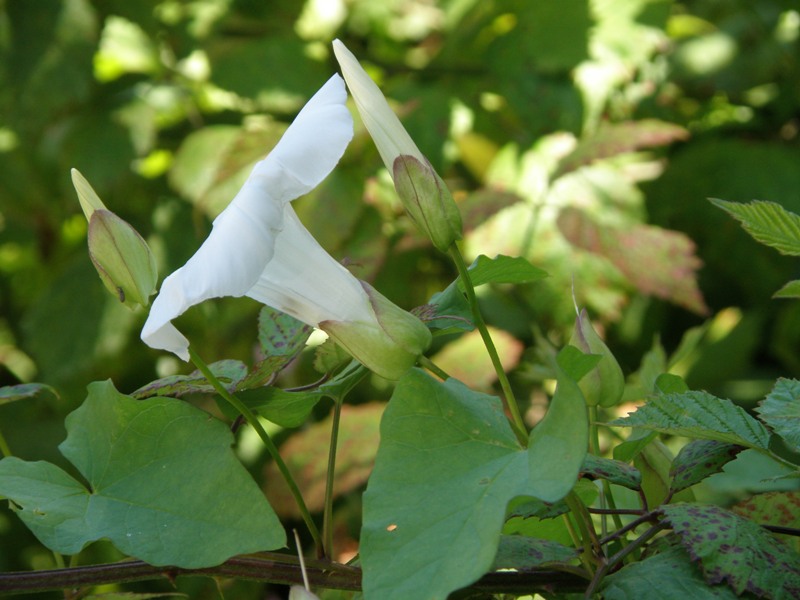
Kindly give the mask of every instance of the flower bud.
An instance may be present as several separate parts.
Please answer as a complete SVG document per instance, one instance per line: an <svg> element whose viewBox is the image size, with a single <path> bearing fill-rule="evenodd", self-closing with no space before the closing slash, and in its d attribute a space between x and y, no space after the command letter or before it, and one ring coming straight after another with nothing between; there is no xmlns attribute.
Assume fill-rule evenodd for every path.
<svg viewBox="0 0 800 600"><path fill-rule="evenodd" d="M353 321L326 321L319 323L319 327L350 354L373 372L390 380L397 380L411 367L431 343L431 334L427 327L415 316L394 304L362 280L361 284L368 297L374 319Z"/></svg>
<svg viewBox="0 0 800 600"><path fill-rule="evenodd" d="M617 405L622 397L624 390L624 376L618 363L607 346L594 330L584 308L576 319L575 327L569 343L585 353L590 354L600 355L601 359L595 367L580 380L579 385L584 395L587 405L592 406L600 405L606 407Z"/></svg>
<svg viewBox="0 0 800 600"><path fill-rule="evenodd" d="M88 182L76 169L72 169L72 179L78 195L81 206L88 221L88 242L90 258L107 289L129 308L133 308L137 305L148 306L149 298L155 291L157 280L157 270L155 260L146 242L131 225L107 209Z"/></svg>
<svg viewBox="0 0 800 600"><path fill-rule="evenodd" d="M431 240L436 248L443 252L447 252L451 245L462 237L462 222L460 213L447 187L427 160L423 163L413 156L401 155L394 160L393 173L396 190L407 211L415 223Z"/></svg>

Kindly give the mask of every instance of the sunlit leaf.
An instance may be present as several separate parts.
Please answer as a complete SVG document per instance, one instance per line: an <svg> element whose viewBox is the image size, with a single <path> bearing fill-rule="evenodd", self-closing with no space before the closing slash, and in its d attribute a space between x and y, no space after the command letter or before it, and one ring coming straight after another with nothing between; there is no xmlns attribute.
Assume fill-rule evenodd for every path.
<svg viewBox="0 0 800 600"><path fill-rule="evenodd" d="M436 364L452 377L461 381L472 388L487 390L497 379L497 375L482 339L477 331L472 331L464 334L459 338L447 344L431 358ZM490 327L489 330L499 355L503 369L509 371L518 365L524 348L522 343L513 336L505 331Z"/></svg>
<svg viewBox="0 0 800 600"><path fill-rule="evenodd" d="M769 434L763 425L729 400L718 398L700 390L677 394L666 394L653 397L647 403L625 417L614 420L609 424L618 426L635 427L694 438L712 440L741 445L750 448L767 449L769 442Z"/></svg>
<svg viewBox="0 0 800 600"><path fill-rule="evenodd" d="M233 438L227 426L186 403L160 397L141 402L117 392L109 381L90 384L86 402L66 418L67 438L59 448L89 484L89 489L52 463L28 462L13 457L0 460L0 493L12 501L21 519L49 549L64 554L75 554L91 541L107 538L123 553L153 564L193 568L213 566L236 554L275 549L285 544L284 529L257 486L231 450Z"/></svg>
<svg viewBox="0 0 800 600"><path fill-rule="evenodd" d="M769 525L791 529L800 530L800 491L774 491L755 495L732 506L731 510L737 514L761 525ZM800 540L797 536L789 535L781 535L781 539L792 546L796 551L800 551Z"/></svg>
<svg viewBox="0 0 800 600"><path fill-rule="evenodd" d="M469 268L470 279L475 287L488 283L497 283L516 284L532 282L548 276L546 272L532 265L529 261L522 257L512 257L499 255L494 258L489 258L480 254ZM463 289L463 285L459 282L459 286Z"/></svg>
<svg viewBox="0 0 800 600"><path fill-rule="evenodd" d="M713 199L709 199L714 205L724 210L741 222L743 228L756 240L777 250L782 254L800 256L800 216L785 209L780 205L774 202L755 200L746 204Z"/></svg>
<svg viewBox="0 0 800 600"><path fill-rule="evenodd" d="M647 225L637 225L621 228L596 223L585 212L570 208L562 211L558 218L558 227L570 243L585 250L605 257L612 263L643 293L668 300L699 314L706 314L708 309L697 284L696 272L702 264L696 253L694 243L684 234Z"/></svg>

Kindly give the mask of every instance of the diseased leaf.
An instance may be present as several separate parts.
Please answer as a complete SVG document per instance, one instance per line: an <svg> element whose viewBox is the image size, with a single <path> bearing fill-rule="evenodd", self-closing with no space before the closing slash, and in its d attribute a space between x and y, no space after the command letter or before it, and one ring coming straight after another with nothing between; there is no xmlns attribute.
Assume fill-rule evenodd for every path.
<svg viewBox="0 0 800 600"><path fill-rule="evenodd" d="M29 383L0 387L0 405L24 399L32 398L44 391L48 392L58 398L59 396L56 390L51 386L41 383Z"/></svg>
<svg viewBox="0 0 800 600"><path fill-rule="evenodd" d="M731 507L733 512L761 525L770 525L800 530L800 491L775 491L755 495ZM800 538L795 535L785 535L775 534L785 542L793 546L796 551L800 551Z"/></svg>
<svg viewBox="0 0 800 600"><path fill-rule="evenodd" d="M578 557L577 550L553 541L532 538L525 536L513 536L505 535L500 538L497 554L495 558L492 570L512 568L519 571L527 571L557 563L566 563Z"/></svg>
<svg viewBox="0 0 800 600"><path fill-rule="evenodd" d="M162 397L139 401L119 393L109 381L90 384L87 400L66 418L68 436L59 449L89 483L89 489L53 464L6 458L0 461L0 493L12 500L21 519L49 549L64 554L75 554L91 541L107 537L121 552L155 565L200 568L216 565L237 554L275 549L285 544L285 531L259 489L232 451L233 435L223 423L186 403Z"/></svg>
<svg viewBox="0 0 800 600"><path fill-rule="evenodd" d="M138 389L131 394L135 398L141 399L158 396L180 397L194 393L212 394L216 392L213 386L198 369L187 375L174 375L158 379ZM240 361L227 359L210 364L210 369L228 391L234 391L247 374L247 367Z"/></svg>
<svg viewBox="0 0 800 600"><path fill-rule="evenodd" d="M551 519L565 513L569 512L569 507L564 499L553 502L545 502L536 498L521 498L513 499L509 506L508 517L521 517L527 519L533 517L541 519ZM598 495L598 488L591 481L580 479L572 490L585 505L590 506L596 499Z"/></svg>
<svg viewBox="0 0 800 600"><path fill-rule="evenodd" d="M734 459L744 448L743 446L712 440L693 440L681 449L672 464L670 471L671 483L670 488L673 493L691 487L713 474L721 471L725 464Z"/></svg>
<svg viewBox="0 0 800 600"><path fill-rule="evenodd" d="M475 581L491 567L495 557L508 500L519 495L531 495L527 478L527 457L511 429L498 398L472 391L456 380L438 381L418 369L411 369L398 383L382 419L380 447L364 499L364 512L360 548L364 573L363 582L365 596L393 600L417 597L422 589L429 600L444 599L451 592Z"/></svg>
<svg viewBox="0 0 800 600"><path fill-rule="evenodd" d="M604 479L614 484L634 490L640 489L642 480L641 474L635 467L623 462L587 454L581 468L581 473L593 479Z"/></svg>
<svg viewBox="0 0 800 600"><path fill-rule="evenodd" d="M582 138L573 151L561 160L555 177L575 170L581 166L599 160L643 148L663 146L689 137L688 131L684 128L671 123L650 119L615 123L603 122L594 135Z"/></svg>
<svg viewBox="0 0 800 600"><path fill-rule="evenodd" d="M772 390L756 409L764 422L776 433L795 451L800 451L800 381L793 379L779 378Z"/></svg>
<svg viewBox="0 0 800 600"><path fill-rule="evenodd" d="M621 228L596 223L583 211L567 207L560 214L557 221L559 229L571 244L588 251L605 257L623 273L639 291L677 304L699 314L708 314L708 309L697 284L697 271L701 265L700 259L696 256L694 243L684 234L647 225L637 225Z"/></svg>
<svg viewBox="0 0 800 600"><path fill-rule="evenodd" d="M674 600L679 597L694 600L737 600L738 596L726 585L709 586L696 566L692 564L686 551L678 546L638 561L629 563L617 572L605 577L602 588L603 600L636 600L644 598L651 600Z"/></svg>
<svg viewBox="0 0 800 600"><path fill-rule="evenodd" d="M615 419L610 425L630 427L637 427L669 434L701 439L714 440L754 448L767 449L769 442L769 433L763 425L729 400L721 399L701 391L691 391L678 394L666 394L653 397L648 402L626 417Z"/></svg>
<svg viewBox="0 0 800 600"><path fill-rule="evenodd" d="M745 230L757 241L773 248L786 255L800 256L800 216L783 208L779 203L757 200L746 203L732 202L711 198L712 204L724 210L740 222Z"/></svg>
<svg viewBox="0 0 800 600"><path fill-rule="evenodd" d="M738 595L747 591L762 597L787 600L800 597L800 555L757 524L720 507L678 503L664 506L659 509L666 521L680 538L683 546L689 553L692 559L699 562L707 582L714 585L725 581Z"/></svg>

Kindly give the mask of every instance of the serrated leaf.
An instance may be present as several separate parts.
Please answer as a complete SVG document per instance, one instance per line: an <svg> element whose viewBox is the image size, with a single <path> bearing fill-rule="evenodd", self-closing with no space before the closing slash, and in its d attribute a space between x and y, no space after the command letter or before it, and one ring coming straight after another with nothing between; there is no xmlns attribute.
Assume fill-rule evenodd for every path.
<svg viewBox="0 0 800 600"><path fill-rule="evenodd" d="M0 387L0 405L20 400L32 398L44 391L48 392L57 398L59 398L58 392L51 386L41 383L29 383Z"/></svg>
<svg viewBox="0 0 800 600"><path fill-rule="evenodd" d="M158 396L180 397L193 393L212 394L216 392L213 386L198 369L187 375L176 375L160 378L134 391L131 395L136 398L141 399ZM247 367L241 361L226 359L210 364L209 368L227 390L233 392L247 374Z"/></svg>
<svg viewBox="0 0 800 600"><path fill-rule="evenodd" d="M758 494L734 505L730 508L735 513L761 525L769 525L800 530L800 491L777 491ZM787 543L792 545L796 551L800 550L800 540L797 536L783 535L779 537Z"/></svg>
<svg viewBox="0 0 800 600"><path fill-rule="evenodd" d="M677 546L639 561L629 563L617 572L605 577L602 588L603 600L638 600L644 598L651 600L673 600L677 598L685 598L693 600L737 600L738 596L726 585L708 586L697 567L692 564L685 550Z"/></svg>
<svg viewBox="0 0 800 600"><path fill-rule="evenodd" d="M186 403L164 398L139 401L119 393L109 381L90 384L87 400L66 418L68 437L58 448L89 483L88 489L54 464L7 458L0 461L0 492L18 507L17 514L48 549L64 554L75 554L91 541L107 538L122 552L155 565L199 568L217 565L234 555L278 548L285 544L284 530L265 498L232 451L233 435L223 423Z"/></svg>
<svg viewBox="0 0 800 600"><path fill-rule="evenodd" d="M421 589L429 600L444 599L451 592L475 581L492 566L508 501L517 495L531 495L527 478L527 457L511 429L498 398L472 391L456 380L438 381L418 369L411 369L398 383L382 419L380 447L364 499L364 513L360 548L364 573L363 582L365 596L391 600L418 597Z"/></svg>
<svg viewBox="0 0 800 600"><path fill-rule="evenodd" d="M725 201L717 199L709 199L714 205L724 210L740 222L747 233L761 243L776 249L782 254L800 256L800 216L785 209L781 205L774 202L755 200L748 203L741 203Z"/></svg>
<svg viewBox="0 0 800 600"><path fill-rule="evenodd" d="M773 298L800 298L800 280L793 280L784 285L783 287L773 294Z"/></svg>
<svg viewBox="0 0 800 600"><path fill-rule="evenodd" d="M518 571L528 571L557 563L566 563L578 557L578 552L574 549L553 541L538 539L525 536L513 536L505 535L501 537L492 570L503 569L514 569Z"/></svg>
<svg viewBox="0 0 800 600"><path fill-rule="evenodd" d="M635 467L623 462L587 454L581 469L582 474L593 479L604 479L614 484L634 490L640 489L642 480L641 474Z"/></svg>
<svg viewBox="0 0 800 600"><path fill-rule="evenodd" d="M470 280L475 287L489 283L512 284L528 283L547 277L547 272L534 266L526 259L522 257L512 257L499 255L492 259L484 255L479 255L469 268ZM459 287L463 290L463 284L459 283Z"/></svg>
<svg viewBox="0 0 800 600"><path fill-rule="evenodd" d="M725 582L739 595L746 591L761 597L787 600L800 597L800 555L789 548L757 524L720 507L678 503L659 508L665 520L680 538L683 546L694 560L699 561L706 580L710 585Z"/></svg>
<svg viewBox="0 0 800 600"><path fill-rule="evenodd" d="M700 314L707 314L708 310L697 283L697 271L702 264L696 253L695 244L685 234L648 225L635 225L630 227L620 228L598 223L580 209L568 208L561 211L557 220L558 228L571 244L604 257L623 273L637 289L643 293L667 300Z"/></svg>
<svg viewBox="0 0 800 600"><path fill-rule="evenodd" d="M521 497L513 500L509 505L508 517L521 517L527 519L533 517L540 519L550 519L569 512L569 506L563 499L550 503L534 498ZM598 489L591 481L580 479L572 490L585 505L590 506L596 499L598 495Z"/></svg>
<svg viewBox="0 0 800 600"><path fill-rule="evenodd" d="M681 449L672 464L670 471L671 483L670 488L673 493L690 487L698 483L714 473L720 472L725 465L736 457L744 448L743 446L711 440L693 440Z"/></svg>
<svg viewBox="0 0 800 600"><path fill-rule="evenodd" d="M745 410L726 399L721 399L701 391L692 391L679 394L665 394L651 398L648 402L626 417L615 419L610 425L630 427L638 427L663 433L701 439L715 440L752 448L767 449L769 442L769 433L761 423L749 415Z"/></svg>
<svg viewBox="0 0 800 600"><path fill-rule="evenodd" d="M767 425L771 428L795 451L800 451L800 380L779 378L772 390L760 404L756 411Z"/></svg>

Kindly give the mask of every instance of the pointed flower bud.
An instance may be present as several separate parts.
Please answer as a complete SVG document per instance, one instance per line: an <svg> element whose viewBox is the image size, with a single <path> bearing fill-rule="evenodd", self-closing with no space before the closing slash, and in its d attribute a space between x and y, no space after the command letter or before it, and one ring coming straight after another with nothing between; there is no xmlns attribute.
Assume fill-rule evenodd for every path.
<svg viewBox="0 0 800 600"><path fill-rule="evenodd" d="M335 167L352 137L352 119L345 105L346 93L343 80L335 74L308 102L269 155L257 164L238 194L215 220L210 235L186 264L165 279L141 334L143 341L151 347L171 351L184 360L189 360L188 341L170 322L191 307L207 299L226 296L247 296L288 314L311 326L323 328L354 357L376 373L397 379L427 346L431 335L419 319L394 305L361 282L325 251L302 224L292 207L292 201L316 187Z"/></svg>
<svg viewBox="0 0 800 600"><path fill-rule="evenodd" d="M88 222L88 242L90 258L106 288L128 307L133 308L137 305L145 306L149 305L149 298L155 291L157 280L157 270L155 260L146 242L131 225L106 208L86 179L76 169L72 169L72 179Z"/></svg>
<svg viewBox="0 0 800 600"><path fill-rule="evenodd" d="M595 331L592 326L585 309L577 316L574 330L569 344L588 354L600 355L601 359L595 367L580 380L579 385L584 395L587 405L592 406L600 405L606 407L614 406L620 402L624 391L624 376L617 361L607 346Z"/></svg>
<svg viewBox="0 0 800 600"><path fill-rule="evenodd" d="M446 251L453 242L461 238L462 226L460 213L447 187L415 144L392 110L378 87L343 43L337 39L333 43L334 52L363 122L374 141L384 163L393 177L398 194L405 208L416 224L432 241L439 250Z"/></svg>

